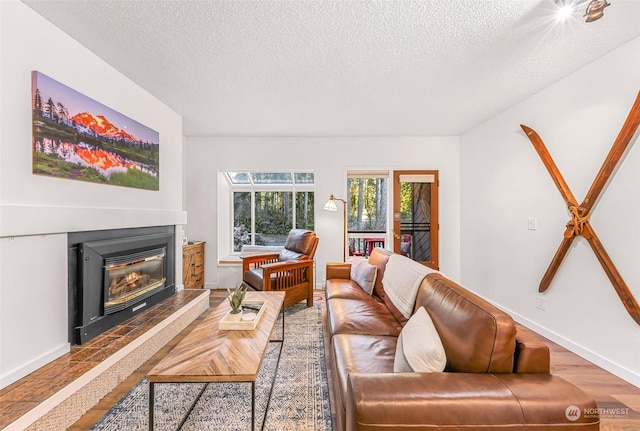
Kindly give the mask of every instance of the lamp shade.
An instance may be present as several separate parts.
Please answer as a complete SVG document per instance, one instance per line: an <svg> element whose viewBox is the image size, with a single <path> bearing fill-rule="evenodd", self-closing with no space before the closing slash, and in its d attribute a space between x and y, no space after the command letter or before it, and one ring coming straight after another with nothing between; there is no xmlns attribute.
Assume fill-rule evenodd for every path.
<svg viewBox="0 0 640 431"><path fill-rule="evenodd" d="M333 211L337 211L337 206L335 202L335 199L333 195L331 195L329 199L323 208L324 210Z"/></svg>

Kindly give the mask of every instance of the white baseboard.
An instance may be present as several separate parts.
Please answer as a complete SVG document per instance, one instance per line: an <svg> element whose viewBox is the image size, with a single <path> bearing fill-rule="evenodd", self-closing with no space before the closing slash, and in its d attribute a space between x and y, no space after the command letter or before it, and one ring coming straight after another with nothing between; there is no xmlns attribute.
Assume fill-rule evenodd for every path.
<svg viewBox="0 0 640 431"><path fill-rule="evenodd" d="M640 388L640 375L572 341L555 332L532 321L510 310L493 303L498 307L510 314L517 322L565 348L624 380L633 385Z"/></svg>
<svg viewBox="0 0 640 431"><path fill-rule="evenodd" d="M4 375L0 376L0 389L5 387L26 376L32 372L60 357L66 354L70 351L70 343L66 343L54 349L33 361L17 369L12 370Z"/></svg>

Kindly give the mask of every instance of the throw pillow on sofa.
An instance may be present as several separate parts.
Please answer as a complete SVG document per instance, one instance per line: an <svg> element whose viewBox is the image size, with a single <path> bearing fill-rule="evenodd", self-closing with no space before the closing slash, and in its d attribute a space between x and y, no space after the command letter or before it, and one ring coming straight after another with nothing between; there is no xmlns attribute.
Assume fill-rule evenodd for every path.
<svg viewBox="0 0 640 431"><path fill-rule="evenodd" d="M365 291L371 295L375 284L377 269L376 265L369 264L365 259L359 259L352 262L351 267L350 278L354 281Z"/></svg>
<svg viewBox="0 0 640 431"><path fill-rule="evenodd" d="M424 307L420 307L409 320L402 330L398 338L394 363L394 372L442 372L446 365L446 355L438 333L428 313Z"/></svg>

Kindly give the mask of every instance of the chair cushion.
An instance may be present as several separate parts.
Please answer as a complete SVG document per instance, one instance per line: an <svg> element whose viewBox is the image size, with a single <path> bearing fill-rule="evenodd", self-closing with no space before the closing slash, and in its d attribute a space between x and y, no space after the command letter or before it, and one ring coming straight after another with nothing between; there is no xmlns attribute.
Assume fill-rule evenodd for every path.
<svg viewBox="0 0 640 431"><path fill-rule="evenodd" d="M284 249L280 252L279 261L284 261L308 259L313 251L314 245L315 247L316 236L315 232L309 230L299 229L292 229L289 233L285 242Z"/></svg>
<svg viewBox="0 0 640 431"><path fill-rule="evenodd" d="M300 260L305 258L305 254L297 252L290 250L286 248L283 248L280 252L278 257L278 261L283 262Z"/></svg>
<svg viewBox="0 0 640 431"><path fill-rule="evenodd" d="M263 290L263 272L262 268L255 268L257 269L252 269L244 272L243 281L255 290Z"/></svg>

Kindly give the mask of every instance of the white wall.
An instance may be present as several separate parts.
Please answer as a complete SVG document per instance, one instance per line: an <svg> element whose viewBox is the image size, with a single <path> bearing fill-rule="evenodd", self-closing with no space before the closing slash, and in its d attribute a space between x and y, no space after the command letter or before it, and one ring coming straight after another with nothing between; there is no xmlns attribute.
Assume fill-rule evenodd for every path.
<svg viewBox="0 0 640 431"><path fill-rule="evenodd" d="M580 237L575 240L549 289L543 294L538 294L538 285L561 240L566 223L570 218L563 199L530 142L518 125L525 124L539 133L578 202L582 201L616 137L640 89L640 39L636 39L465 134L461 138L461 196L462 280L464 285L505 308L526 325L640 387L640 326L629 316L585 239ZM592 211L591 224L635 297L640 302L640 224L640 143L635 135L635 142ZM528 218L537 218L537 230L528 230ZM544 311L535 307L539 296L544 298Z"/></svg>
<svg viewBox="0 0 640 431"><path fill-rule="evenodd" d="M13 0L4 1L0 2L0 125L0 331L0 386L4 386L68 350L66 321L67 287L66 232L73 231L160 225L179 225L186 222L186 215L182 208L182 118L24 4ZM34 69L160 132L160 191L150 191L32 175L31 130L31 73ZM177 279L181 280L181 266L177 264Z"/></svg>
<svg viewBox="0 0 640 431"><path fill-rule="evenodd" d="M218 170L258 170L297 169L314 171L316 188L315 229L320 239L316 257L316 284L321 287L327 261L342 261L342 212L334 213L322 210L323 205L331 194L346 199L346 173L348 169L420 169L439 170L440 269L456 281L459 277L459 221L460 215L459 192L459 143L457 137L414 138L406 137L367 138L288 137L284 138L185 138L187 164L187 207L189 219L186 229L190 240L206 240L205 284L210 288L221 287L231 279L223 268L219 271L216 263L227 251L218 251L218 219L225 215L218 213Z"/></svg>

